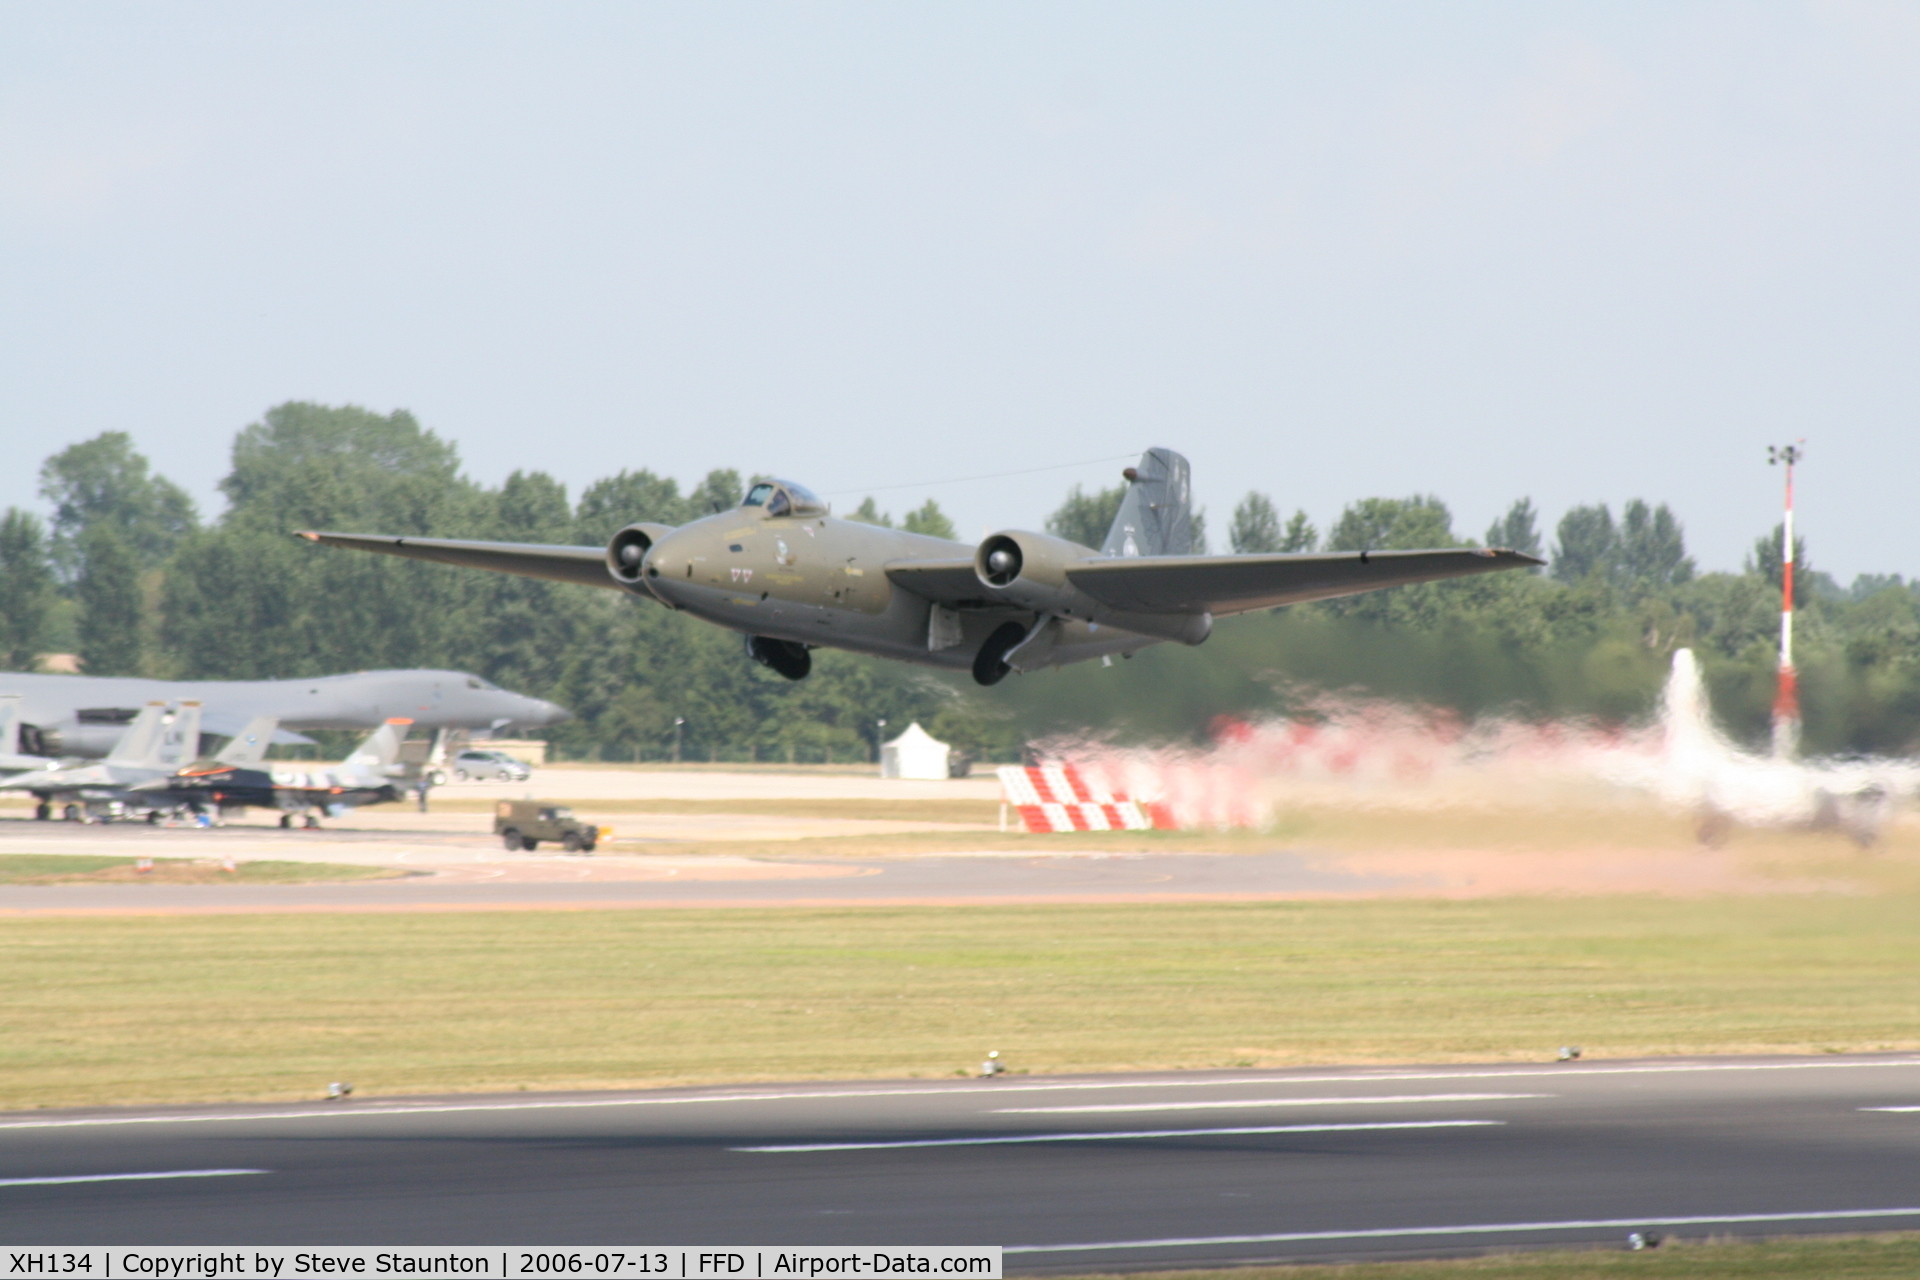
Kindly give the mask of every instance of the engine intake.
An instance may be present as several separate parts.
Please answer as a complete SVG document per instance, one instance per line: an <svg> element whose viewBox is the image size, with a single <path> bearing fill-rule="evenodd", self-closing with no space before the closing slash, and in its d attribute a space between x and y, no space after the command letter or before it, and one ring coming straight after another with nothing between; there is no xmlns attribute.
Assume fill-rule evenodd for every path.
<svg viewBox="0 0 1920 1280"><path fill-rule="evenodd" d="M1009 605L1041 614L1072 618L1190 644L1202 643L1211 629L1211 618L1206 613L1180 614L1140 614L1111 609L1079 590L1067 579L1067 571L1076 563L1100 557L1100 553L1070 541L1048 535L1016 530L989 535L976 549L975 572L992 597Z"/></svg>
<svg viewBox="0 0 1920 1280"><path fill-rule="evenodd" d="M1048 613L1086 613L1087 602L1066 582L1065 571L1070 564L1098 555L1094 551L1060 538L1023 531L1008 531L989 536L976 550L975 566L978 579L998 597L1020 607Z"/></svg>
<svg viewBox="0 0 1920 1280"><path fill-rule="evenodd" d="M1016 539L1003 534L988 539L979 550L978 566L981 577L990 586L1003 588L1012 584L1019 576L1024 564L1024 557Z"/></svg>
<svg viewBox="0 0 1920 1280"><path fill-rule="evenodd" d="M608 544L606 556L609 573L624 585L639 586L643 578L645 557L657 540L671 530L671 526L647 522L630 524L616 533Z"/></svg>

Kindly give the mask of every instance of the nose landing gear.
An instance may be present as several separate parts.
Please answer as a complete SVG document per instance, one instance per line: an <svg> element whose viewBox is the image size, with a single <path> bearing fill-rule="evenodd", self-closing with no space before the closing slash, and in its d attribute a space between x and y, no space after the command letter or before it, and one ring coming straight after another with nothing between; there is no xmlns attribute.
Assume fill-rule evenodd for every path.
<svg viewBox="0 0 1920 1280"><path fill-rule="evenodd" d="M747 652L754 661L770 668L789 680L797 681L803 679L811 672L811 658L809 649L804 644L761 636L749 636L747 640Z"/></svg>

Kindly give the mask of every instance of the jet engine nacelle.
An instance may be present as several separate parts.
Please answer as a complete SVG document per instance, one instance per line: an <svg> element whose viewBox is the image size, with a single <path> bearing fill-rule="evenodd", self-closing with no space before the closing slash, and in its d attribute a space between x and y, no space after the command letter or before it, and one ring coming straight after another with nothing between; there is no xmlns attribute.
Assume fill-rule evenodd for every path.
<svg viewBox="0 0 1920 1280"><path fill-rule="evenodd" d="M1023 531L1008 531L988 536L976 550L975 573L992 596L1011 605L1041 614L1076 619L1194 645L1205 641L1212 627L1209 614L1144 614L1125 612L1103 605L1072 585L1065 574L1077 562L1100 558L1101 553L1060 538Z"/></svg>
<svg viewBox="0 0 1920 1280"><path fill-rule="evenodd" d="M12 752L16 750L23 754L53 758L61 756L66 745L66 738L58 727L29 724L21 724L18 731L17 744L0 743L0 752Z"/></svg>
<svg viewBox="0 0 1920 1280"><path fill-rule="evenodd" d="M645 555L659 539L672 531L672 526L648 522L640 522L629 525L617 532L609 542L606 555L609 571L616 580L628 586L638 587L642 584Z"/></svg>
<svg viewBox="0 0 1920 1280"><path fill-rule="evenodd" d="M1024 531L1009 531L991 535L979 545L974 559L977 576L996 598L1018 607L1048 614L1085 614L1088 601L1066 581L1065 570L1075 562L1097 556L1097 552L1063 539Z"/></svg>

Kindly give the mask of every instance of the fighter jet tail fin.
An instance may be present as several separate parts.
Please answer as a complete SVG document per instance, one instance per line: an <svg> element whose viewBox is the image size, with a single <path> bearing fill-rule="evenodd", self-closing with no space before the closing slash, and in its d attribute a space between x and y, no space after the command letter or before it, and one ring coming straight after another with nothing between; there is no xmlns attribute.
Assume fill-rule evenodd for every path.
<svg viewBox="0 0 1920 1280"><path fill-rule="evenodd" d="M0 755L8 755L20 752L19 725L19 714L20 696L16 694L0 695Z"/></svg>
<svg viewBox="0 0 1920 1280"><path fill-rule="evenodd" d="M241 766L257 765L262 762L278 728L278 717L262 716L251 720L221 748L214 758L219 763Z"/></svg>
<svg viewBox="0 0 1920 1280"><path fill-rule="evenodd" d="M344 762L350 771L367 777L389 778L398 761L401 746L413 723L411 719L395 718L389 720L360 743Z"/></svg>
<svg viewBox="0 0 1920 1280"><path fill-rule="evenodd" d="M193 761L197 755L200 729L201 705L198 701L184 701L175 710L158 701L150 703L139 712L108 755L107 764L142 768L177 769Z"/></svg>
<svg viewBox="0 0 1920 1280"><path fill-rule="evenodd" d="M1190 467L1184 456L1166 448L1152 448L1143 454L1138 465L1125 471L1128 487L1114 521L1100 550L1103 556L1116 557L1188 555L1193 553L1192 521L1190 507Z"/></svg>

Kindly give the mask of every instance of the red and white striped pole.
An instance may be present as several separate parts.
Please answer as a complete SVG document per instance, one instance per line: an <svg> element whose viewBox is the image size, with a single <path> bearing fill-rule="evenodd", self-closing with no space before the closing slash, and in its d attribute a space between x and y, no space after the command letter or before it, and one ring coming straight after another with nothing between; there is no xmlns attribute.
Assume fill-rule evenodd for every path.
<svg viewBox="0 0 1920 1280"><path fill-rule="evenodd" d="M1801 721L1796 672L1792 655L1793 591L1794 587L1793 468L1804 455L1803 440L1787 446L1769 448L1769 465L1784 465L1786 478L1782 552L1782 607L1780 651L1776 697L1773 708L1773 753L1778 758L1789 758L1797 752Z"/></svg>

